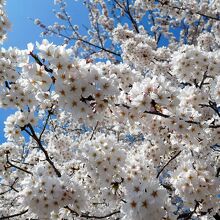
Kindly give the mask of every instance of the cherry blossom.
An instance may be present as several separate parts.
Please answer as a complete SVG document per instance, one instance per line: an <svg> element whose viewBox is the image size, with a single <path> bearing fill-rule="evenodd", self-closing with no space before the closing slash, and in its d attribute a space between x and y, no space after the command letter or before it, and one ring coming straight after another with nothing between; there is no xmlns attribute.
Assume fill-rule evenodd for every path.
<svg viewBox="0 0 220 220"><path fill-rule="evenodd" d="M11 108L15 111L4 120L4 131L6 142L0 145L0 219L122 219L126 220L205 219L219 219L220 169L219 153L220 149L220 78L219 74L220 60L220 16L220 1L189 1L97 0L87 0L83 3L88 10L90 25L87 35L81 34L81 28L73 23L65 0L54 0L58 22L48 26L37 18L33 22L42 29L43 42L30 43L23 49L12 47L0 49L0 107L7 109ZM3 43L9 24L5 11L5 1L0 1L0 42ZM59 46L45 38L50 36L63 38L64 43Z"/></svg>

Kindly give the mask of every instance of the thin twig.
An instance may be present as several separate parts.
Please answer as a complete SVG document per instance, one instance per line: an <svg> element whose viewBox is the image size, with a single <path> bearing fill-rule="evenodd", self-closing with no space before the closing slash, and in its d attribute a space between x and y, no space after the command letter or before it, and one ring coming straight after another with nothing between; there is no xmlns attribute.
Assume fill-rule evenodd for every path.
<svg viewBox="0 0 220 220"><path fill-rule="evenodd" d="M42 63L37 55L33 54L33 52L31 52L29 53L32 58L34 58L34 59L38 65L39 64L41 66L43 66L45 70L46 71L50 73L53 73L53 70L49 68L44 64Z"/></svg>
<svg viewBox="0 0 220 220"><path fill-rule="evenodd" d="M142 112L144 113L160 116L166 118L170 118L173 116L171 115L164 114L160 112L155 110L156 111L146 111ZM202 125L200 122L191 120L184 120L183 118L179 118L179 120L182 120L187 123L191 124L195 124L199 126L203 126ZM115 106L121 106L126 108L128 109L132 108L130 106L123 104L115 104ZM212 124L208 125L209 128L214 128L212 129L219 128L220 126L220 125L210 125ZM211 107L215 107L216 106L212 105ZM218 111L218 113L220 117L220 113ZM213 102L211 103L213 104Z"/></svg>
<svg viewBox="0 0 220 220"><path fill-rule="evenodd" d="M158 1L162 6L165 5L171 8L176 9L183 11L189 10L191 14L197 14L204 17L211 19L213 19L219 21L220 21L220 20L219 16L215 17L214 17L210 15L203 14L202 12L198 11L192 12L194 11L190 10L190 8L179 7L177 6L173 6L169 4L169 1L161 2L163 1L159 0Z"/></svg>
<svg viewBox="0 0 220 220"><path fill-rule="evenodd" d="M169 163L175 159L175 158L179 156L182 151L181 150L179 151L172 157L171 158L162 168L158 173L156 177L157 179L163 171L169 164Z"/></svg>
<svg viewBox="0 0 220 220"><path fill-rule="evenodd" d="M120 213L119 209L118 211L115 211L103 216L89 215L89 213L84 213L78 214L78 213L67 206L64 207L70 211L70 212L76 216L80 216L82 218L91 219L89 218L96 219L102 219L107 218L116 214L119 214Z"/></svg>
<svg viewBox="0 0 220 220"><path fill-rule="evenodd" d="M13 218L19 216L20 216L28 212L28 209L23 211L22 212L11 215L7 216L1 216L0 219L1 220Z"/></svg>
<svg viewBox="0 0 220 220"><path fill-rule="evenodd" d="M32 172L29 171L17 166L17 165L14 164L10 162L8 154L6 154L6 160L8 161L6 161L8 165L9 163L10 167L13 167L17 169L22 171L31 175L33 175Z"/></svg>
<svg viewBox="0 0 220 220"><path fill-rule="evenodd" d="M93 137L98 126L99 121L98 123L97 121L96 125L93 130L91 135L90 139L91 141Z"/></svg>
<svg viewBox="0 0 220 220"><path fill-rule="evenodd" d="M41 140L43 134L46 128L46 127L48 124L50 117L53 113L52 110L48 110L48 114L46 120L44 124L44 126L39 136L39 140Z"/></svg>
<svg viewBox="0 0 220 220"><path fill-rule="evenodd" d="M61 173L60 172L55 166L53 162L50 158L47 151L43 146L40 139L37 136L31 124L29 124L25 126L29 128L31 132L30 132L25 128L22 129L25 131L37 142L38 146L43 152L46 158L46 159L53 168L55 172L58 177L61 177Z"/></svg>
<svg viewBox="0 0 220 220"><path fill-rule="evenodd" d="M205 74L204 72L203 77L199 86L200 90L204 84L205 80L207 77L207 71L205 71Z"/></svg>
<svg viewBox="0 0 220 220"><path fill-rule="evenodd" d="M0 184L11 188L9 188L9 189L5 191L0 193L0 195L2 195L6 193L11 191L12 190L13 190L18 193L19 191L18 190L14 188L14 186L18 180L20 178L16 177L13 183L10 185Z"/></svg>
<svg viewBox="0 0 220 220"><path fill-rule="evenodd" d="M214 176L219 177L220 175L219 176L220 173L220 167L218 167L217 170L216 175Z"/></svg>
<svg viewBox="0 0 220 220"><path fill-rule="evenodd" d="M132 15L130 11L130 9L128 1L127 2L127 7L123 7L118 1L119 0L114 0L114 1L119 7L120 8L126 13L130 20L136 32L139 33L139 30L137 22L135 20Z"/></svg>
<svg viewBox="0 0 220 220"><path fill-rule="evenodd" d="M119 209L118 211L115 211L106 215L102 216L98 216L86 214L81 214L80 217L88 219L92 218L93 219L102 219L107 218L113 215L118 214L120 213Z"/></svg>
<svg viewBox="0 0 220 220"><path fill-rule="evenodd" d="M194 208L193 211L189 212L190 213L185 213L181 214L176 218L178 219L182 219L187 220L191 219L192 216L195 212L196 214L196 211L199 206L199 202L195 200L196 203Z"/></svg>

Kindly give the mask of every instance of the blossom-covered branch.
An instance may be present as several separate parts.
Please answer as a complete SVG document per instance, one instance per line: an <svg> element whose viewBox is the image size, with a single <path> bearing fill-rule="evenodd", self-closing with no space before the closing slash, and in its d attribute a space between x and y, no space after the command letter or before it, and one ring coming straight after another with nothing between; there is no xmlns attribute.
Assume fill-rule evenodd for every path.
<svg viewBox="0 0 220 220"><path fill-rule="evenodd" d="M4 130L6 141L0 145L0 219L74 219L78 220L85 219L159 220L164 219L218 219L220 186L219 181L220 168L219 157L220 135L220 53L219 8L218 1L195 1L109 0L85 0L84 5L88 10L90 24L85 35L81 34L81 28L72 23L71 13L64 0L55 0L55 14L58 20L55 24L47 26L37 18L34 23L42 28L44 37L50 35L63 38L65 44L57 45L45 39L35 44L29 43L26 50L13 47L0 49L0 108L14 109L13 113L6 118ZM0 37L5 38L5 20L4 1L0 1L0 9L2 16L0 20Z"/></svg>

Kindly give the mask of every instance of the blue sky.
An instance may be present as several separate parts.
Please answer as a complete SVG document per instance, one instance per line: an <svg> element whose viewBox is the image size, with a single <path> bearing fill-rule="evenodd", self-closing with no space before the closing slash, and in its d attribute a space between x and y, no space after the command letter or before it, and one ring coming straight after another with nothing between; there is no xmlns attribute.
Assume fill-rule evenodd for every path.
<svg viewBox="0 0 220 220"><path fill-rule="evenodd" d="M12 22L12 27L10 31L8 31L8 39L4 42L3 47L7 48L10 46L17 47L21 49L25 49L28 42L36 43L36 41L41 42L43 38L39 36L41 32L40 28L33 24L33 21L28 18L33 18L31 19L39 18L43 22L48 25L53 24L57 19L52 10L57 8L53 5L54 0L7 0L6 10L10 21ZM72 22L79 25L81 28L83 24L84 25L88 26L88 12L82 4L83 0L76 1L74 0L67 0L67 9L69 13L72 17ZM5 109L7 110L0 109L0 143L5 142L3 130L4 126L4 122L7 116L14 112L11 110ZM49 40L57 44L58 44L62 41L57 38L49 38Z"/></svg>
<svg viewBox="0 0 220 220"><path fill-rule="evenodd" d="M6 10L10 21L11 21L12 25L11 31L8 32L8 39L4 42L4 47L15 46L21 48L23 48L28 44L26 43L40 41L43 39L39 36L41 31L40 28L33 24L33 21L29 19L31 18L33 19L38 18L44 23L48 25L52 24L56 21L60 21L55 16L52 10L58 8L53 4L54 0L7 0ZM88 15L87 10L82 4L83 0L76 1L74 0L67 0L67 9L69 13L72 17L73 24L77 24L82 27L82 25L88 25ZM50 38L53 42L58 43L62 42L55 38Z"/></svg>

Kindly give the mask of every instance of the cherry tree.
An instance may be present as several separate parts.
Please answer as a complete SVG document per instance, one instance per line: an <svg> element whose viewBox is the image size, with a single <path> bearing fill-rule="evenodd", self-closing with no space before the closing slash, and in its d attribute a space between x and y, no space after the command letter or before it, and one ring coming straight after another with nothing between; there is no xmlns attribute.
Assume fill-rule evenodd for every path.
<svg viewBox="0 0 220 220"><path fill-rule="evenodd" d="M7 142L0 145L0 219L107 219L138 220L199 219L203 220L220 219L220 180L220 162L219 158L220 144L220 0L195 0L87 0L83 2L88 11L90 23L87 36L83 35L79 27L73 23L66 3L62 0L54 0L57 10L55 14L60 21L53 24L46 24L37 18L33 22L40 27L44 38L41 43L28 44L26 49L10 48L6 49L2 47L0 51L0 108L14 108L15 112L6 119L4 131ZM6 31L10 25L4 9L5 1L0 0L0 40L2 44L6 36ZM47 40L47 36L60 37L65 42L61 45L57 45Z"/></svg>

